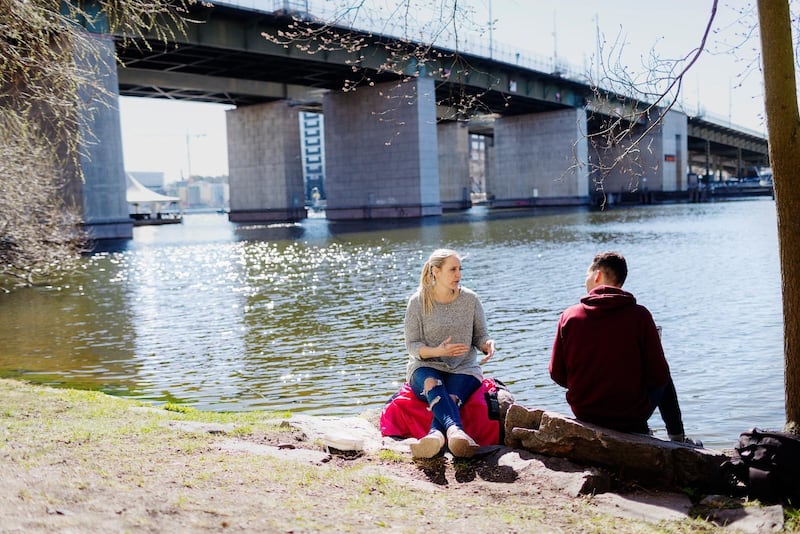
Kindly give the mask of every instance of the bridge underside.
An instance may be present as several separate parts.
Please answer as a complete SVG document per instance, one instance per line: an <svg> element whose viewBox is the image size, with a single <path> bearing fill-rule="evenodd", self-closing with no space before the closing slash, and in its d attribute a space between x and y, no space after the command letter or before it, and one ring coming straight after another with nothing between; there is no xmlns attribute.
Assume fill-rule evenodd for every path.
<svg viewBox="0 0 800 534"><path fill-rule="evenodd" d="M760 137L744 135L738 130L693 118L689 118L688 123L690 162L690 171L698 175L714 177L718 180L725 177L733 177L742 178L754 176L755 169L769 166L769 159L767 141Z"/></svg>
<svg viewBox="0 0 800 534"><path fill-rule="evenodd" d="M281 102L295 110L325 111L322 103L336 101L347 86L349 96L368 101L373 87L399 87L412 78L430 86L431 99L416 109L439 127L430 126L408 139L393 141L396 151L423 142L425 150L438 146L436 164L426 155L410 173L425 176L414 200L397 204L418 207L402 213L432 214L444 208L466 207L470 181L464 170L469 167L453 156L467 154L464 132L444 127L449 121L468 122L469 133L479 133L503 143L490 149L501 155L489 154L488 181L495 185L495 206L560 202L586 202L585 184L560 189L532 182L528 171L543 171L541 160L529 159L538 149L542 158L554 152L517 142L507 135L508 118L517 117L521 135L535 143L553 142L577 149L577 159L547 168L548 180L568 169L594 165L597 158L577 137L599 131L599 125L591 115L575 123L577 130L543 124L584 109L594 96L587 85L554 73L544 73L483 58L445 51L426 63L392 63L397 48L411 47L385 37L344 30L348 36L364 38L365 45L358 50L319 50L314 54L263 38L264 33L275 35L292 20L276 14L258 13L230 7L194 5L192 16L203 23L190 25L181 42L166 44L156 39L137 43L114 40L122 66L118 68L119 95L230 104L242 111L272 102ZM699 175L740 176L751 167L767 165L767 148L765 139L698 119L683 117L684 127L656 134L659 156L656 173L647 179L648 187L681 191L687 188L684 169ZM257 206L249 206L258 197L240 190L237 198L246 200L239 215L253 219L263 216L297 218L301 216L295 186L297 170L288 151L273 144L268 153L282 153L282 157L264 165L285 167L271 187L281 190L277 206L265 198ZM395 167L390 156L376 160L374 155L359 155L359 144L349 148L335 142L350 131L338 118L325 126L338 133L327 150L332 163L345 154L357 168L367 168L367 158ZM332 167L327 180L333 193L332 214L337 212L335 179L347 179L347 167ZM237 196L234 174L242 175L240 161L249 161L255 155L245 153L230 166L232 198ZM258 136L295 135L293 128L276 130L262 127ZM339 214L352 213L343 207L355 197L343 189ZM375 204L379 196L375 191L361 205ZM509 157L529 162L510 166ZM431 184L439 181L439 191L433 196ZM504 188L510 192L503 199L496 195ZM589 190L597 182L589 172ZM387 174L373 173L377 181ZM366 191L377 188L363 182ZM292 139L280 143L295 146ZM258 152L257 141L250 150ZM358 128L369 130L364 122Z"/></svg>
<svg viewBox="0 0 800 534"><path fill-rule="evenodd" d="M128 42L117 38L117 50L121 63L119 88L121 95L201 101L243 106L281 99L302 98L321 90L341 91L343 87L363 87L420 76L435 81L436 102L461 114L483 113L526 114L580 106L592 95L586 84L565 78L557 73L545 73L476 56L445 50L430 50L424 60L418 60L418 45L379 35L360 32L351 29L314 26L316 34L332 43L324 49L312 40L304 42L314 53L302 50L299 43L284 44L264 37L292 31L288 26L300 24L284 14L255 12L224 6L207 7L198 3L190 8L192 18L202 23L188 25L185 35L176 43L165 43L155 37L143 42ZM359 42L358 48L348 50L346 42Z"/></svg>

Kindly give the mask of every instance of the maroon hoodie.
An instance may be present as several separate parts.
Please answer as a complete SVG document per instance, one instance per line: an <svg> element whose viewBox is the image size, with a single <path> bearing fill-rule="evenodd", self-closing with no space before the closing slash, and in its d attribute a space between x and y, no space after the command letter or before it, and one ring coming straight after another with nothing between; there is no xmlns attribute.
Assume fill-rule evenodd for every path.
<svg viewBox="0 0 800 534"><path fill-rule="evenodd" d="M549 368L552 379L560 385L567 388L566 398L575 416L580 420L623 431L641 431L655 407L650 398L650 392L666 386L669 379L669 371L657 329L651 314L645 307L637 304L632 294L614 286L598 286L581 298L581 302L565 310L560 316Z"/></svg>

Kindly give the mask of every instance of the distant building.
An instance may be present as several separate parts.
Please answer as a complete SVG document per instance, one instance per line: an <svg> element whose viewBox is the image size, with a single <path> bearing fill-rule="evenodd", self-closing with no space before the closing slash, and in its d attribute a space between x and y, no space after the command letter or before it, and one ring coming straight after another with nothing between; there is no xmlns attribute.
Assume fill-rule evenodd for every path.
<svg viewBox="0 0 800 534"><path fill-rule="evenodd" d="M229 204L229 184L225 183L215 183L211 185L211 205L215 207L227 207Z"/></svg>
<svg viewBox="0 0 800 534"><path fill-rule="evenodd" d="M168 184L169 193L180 197L181 201L185 208L192 209L228 209L230 200L229 185L227 182L227 177L204 177L190 181L180 181Z"/></svg>
<svg viewBox="0 0 800 534"><path fill-rule="evenodd" d="M324 176L325 161L324 156L324 119L322 113L302 112L299 115L300 126L302 163L305 191L305 198L308 203L312 202L313 198L318 195L320 199L325 199Z"/></svg>
<svg viewBox="0 0 800 534"><path fill-rule="evenodd" d="M187 203L187 207L193 208L204 207L208 207L206 203L203 201L202 188L202 184L194 182L190 184L187 188L187 195L186 199Z"/></svg>

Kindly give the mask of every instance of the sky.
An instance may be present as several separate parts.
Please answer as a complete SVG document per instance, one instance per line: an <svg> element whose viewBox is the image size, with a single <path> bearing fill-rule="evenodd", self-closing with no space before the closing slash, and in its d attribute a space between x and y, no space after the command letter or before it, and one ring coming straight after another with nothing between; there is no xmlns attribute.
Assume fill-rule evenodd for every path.
<svg viewBox="0 0 800 534"><path fill-rule="evenodd" d="M513 58L515 54L568 64L574 71L594 72L598 55L620 61L631 74L647 72L644 65L653 50L661 58L676 59L686 57L699 46L712 10L713 0L673 0L669 2L645 2L629 0L458 0L465 10L458 38L466 51L479 51L497 58ZM215 176L227 174L225 111L232 106L127 97L121 97L120 109L126 171L161 171L168 182L193 174ZM722 123L764 134L762 82L758 56L760 45L755 27L757 20L753 3L742 0L720 0L705 51L684 80L679 103L688 115L703 115ZM380 18L397 21L388 5L399 0L365 0L368 7L359 13L358 26L379 24ZM309 12L327 15L356 0L309 0ZM272 10L286 2L279 0L228 0L241 6ZM413 10L422 22L424 8ZM432 4L421 0L409 0L423 6ZM431 25L421 24L423 33ZM288 4L306 3L292 0Z"/></svg>

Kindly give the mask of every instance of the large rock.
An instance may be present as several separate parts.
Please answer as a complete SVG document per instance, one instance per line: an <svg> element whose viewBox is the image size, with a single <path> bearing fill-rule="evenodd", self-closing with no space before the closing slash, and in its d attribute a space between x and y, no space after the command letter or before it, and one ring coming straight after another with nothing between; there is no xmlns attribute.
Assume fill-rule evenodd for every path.
<svg viewBox="0 0 800 534"><path fill-rule="evenodd" d="M703 490L718 490L725 487L720 466L728 457L720 452L659 439L644 435L619 432L594 425L583 423L554 412L528 408L514 403L508 409L505 422L505 445L549 456L566 458L578 463L606 468L623 481L635 482L646 486L670 489L679 489L687 486Z"/></svg>

